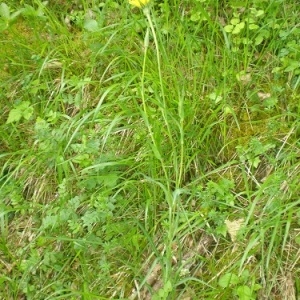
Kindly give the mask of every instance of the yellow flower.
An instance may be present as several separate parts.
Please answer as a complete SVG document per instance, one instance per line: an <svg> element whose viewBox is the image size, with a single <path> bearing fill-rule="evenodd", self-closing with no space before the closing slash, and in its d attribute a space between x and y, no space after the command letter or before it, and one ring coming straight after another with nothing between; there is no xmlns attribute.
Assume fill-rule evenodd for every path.
<svg viewBox="0 0 300 300"><path fill-rule="evenodd" d="M144 6L150 2L150 0L128 0L130 4L136 7L142 8L140 7Z"/></svg>

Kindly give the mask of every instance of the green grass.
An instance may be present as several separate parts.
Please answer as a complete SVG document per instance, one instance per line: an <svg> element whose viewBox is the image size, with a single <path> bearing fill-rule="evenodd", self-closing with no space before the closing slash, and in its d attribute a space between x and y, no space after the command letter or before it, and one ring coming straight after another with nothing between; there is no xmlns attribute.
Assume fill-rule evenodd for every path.
<svg viewBox="0 0 300 300"><path fill-rule="evenodd" d="M299 132L300 46L299 11L296 1L194 1L176 0L151 3L146 9L133 8L125 1L78 1L74 4L57 0L46 4L36 1L4 1L0 7L0 111L0 294L1 299L298 299L300 295L300 267Z"/></svg>

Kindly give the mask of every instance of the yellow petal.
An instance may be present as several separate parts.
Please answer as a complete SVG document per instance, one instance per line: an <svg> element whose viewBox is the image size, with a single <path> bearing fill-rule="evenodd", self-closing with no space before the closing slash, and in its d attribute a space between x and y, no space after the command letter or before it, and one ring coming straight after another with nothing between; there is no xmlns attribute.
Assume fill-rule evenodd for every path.
<svg viewBox="0 0 300 300"><path fill-rule="evenodd" d="M137 7L141 8L140 7L144 6L150 2L150 0L129 0L129 4L133 5L133 6Z"/></svg>

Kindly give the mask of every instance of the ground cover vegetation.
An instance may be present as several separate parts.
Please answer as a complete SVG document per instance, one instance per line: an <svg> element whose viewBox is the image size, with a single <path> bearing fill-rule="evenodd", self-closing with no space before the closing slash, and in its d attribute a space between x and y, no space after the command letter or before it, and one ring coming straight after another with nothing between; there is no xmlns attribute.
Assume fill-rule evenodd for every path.
<svg viewBox="0 0 300 300"><path fill-rule="evenodd" d="M300 155L299 149L300 53L300 11L296 0L248 0L236 1L196 0L160 0L136 7L137 1L88 0L76 1L10 1L0 3L0 233L0 299L11 299L298 299L300 294L300 199L299 195Z"/></svg>

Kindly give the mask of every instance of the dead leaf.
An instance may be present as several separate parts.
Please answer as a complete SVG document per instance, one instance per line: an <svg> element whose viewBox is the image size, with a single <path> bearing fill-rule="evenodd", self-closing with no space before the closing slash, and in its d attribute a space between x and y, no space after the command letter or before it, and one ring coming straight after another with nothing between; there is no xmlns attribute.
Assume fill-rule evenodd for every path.
<svg viewBox="0 0 300 300"><path fill-rule="evenodd" d="M269 93L258 92L257 95L260 99L260 100L264 100L267 99L271 97L271 94Z"/></svg>
<svg viewBox="0 0 300 300"><path fill-rule="evenodd" d="M227 230L229 234L232 241L233 242L237 241L236 240L236 237L238 233L238 232L241 228L243 223L244 223L244 219L243 218L239 218L241 219L233 220L234 221L225 220L225 224L227 228Z"/></svg>

